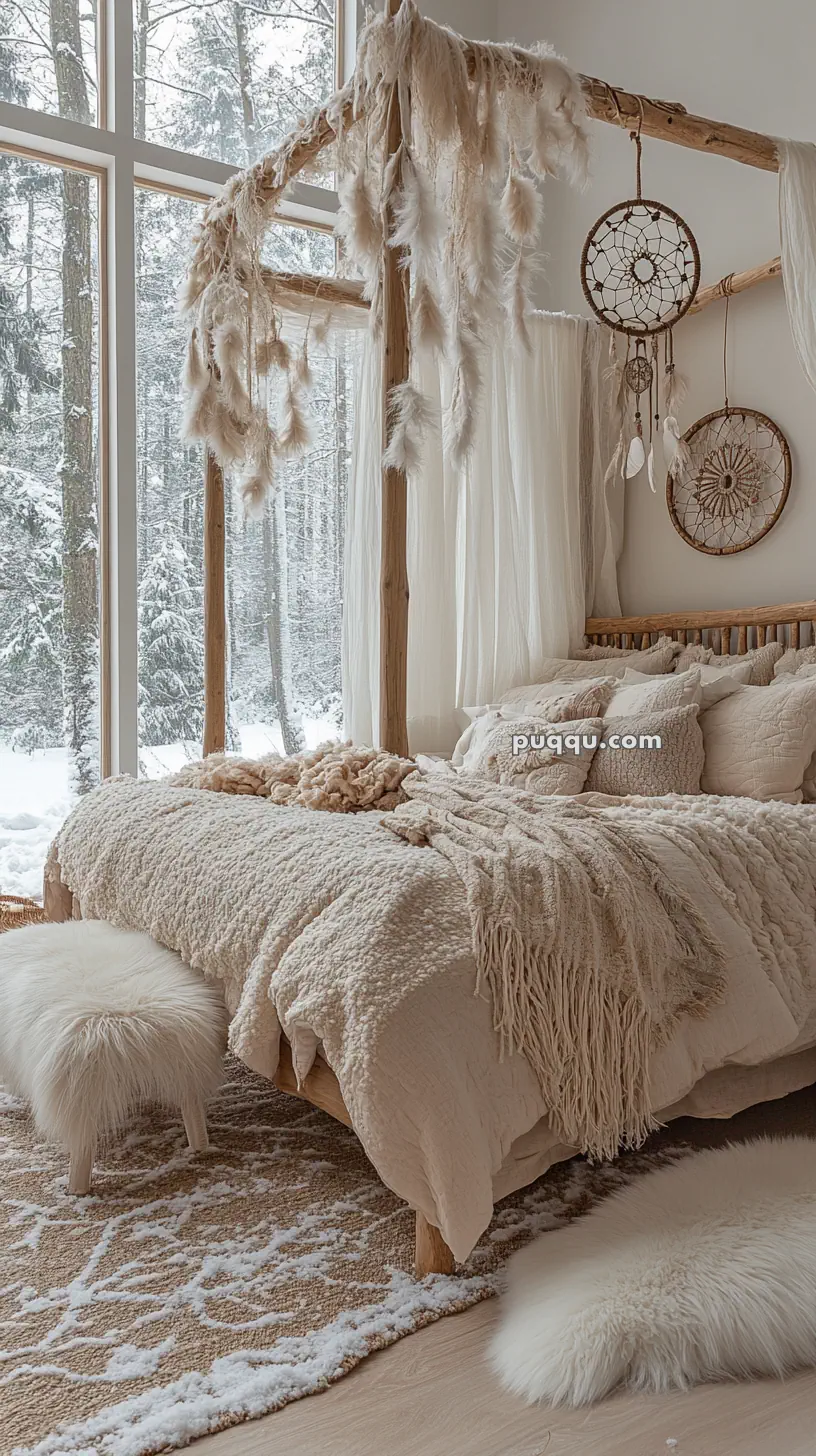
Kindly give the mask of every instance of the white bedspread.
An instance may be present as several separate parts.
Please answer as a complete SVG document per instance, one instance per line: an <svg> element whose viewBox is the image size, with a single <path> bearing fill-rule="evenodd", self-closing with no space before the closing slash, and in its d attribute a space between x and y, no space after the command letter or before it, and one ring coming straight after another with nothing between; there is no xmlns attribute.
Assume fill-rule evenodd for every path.
<svg viewBox="0 0 816 1456"><path fill-rule="evenodd" d="M83 915L147 931L213 979L222 980L232 1018L231 1043L248 1064L270 1076L276 1070L281 1027L292 1044L296 1069L305 1076L319 1046L336 1075L355 1129L384 1182L441 1229L456 1257L464 1258L490 1219L495 1198L530 1180L567 1152L552 1135L539 1083L522 1055L501 1060L489 1002L473 995L476 976L468 912L460 880L441 854L399 841L372 815L340 816L272 806L261 800L124 780L113 780L78 804L59 837L62 878L80 898ZM722 1116L763 1096L776 1096L814 1079L816 1059L807 1054L752 1075L716 1070L757 1066L816 1044L816 808L729 800L748 814L771 815L796 843L797 895L808 906L796 929L815 931L794 958L773 956L736 917L724 887L661 831L660 812L645 808L653 853L680 888L693 897L728 950L726 998L703 1020L685 1020L652 1063L653 1106ZM735 864L733 882L750 895L748 867Z"/></svg>

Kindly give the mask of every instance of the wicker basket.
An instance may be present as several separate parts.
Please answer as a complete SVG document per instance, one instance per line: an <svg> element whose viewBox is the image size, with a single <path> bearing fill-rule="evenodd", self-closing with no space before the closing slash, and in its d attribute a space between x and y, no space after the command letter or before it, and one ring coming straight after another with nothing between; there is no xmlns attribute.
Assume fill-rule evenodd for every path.
<svg viewBox="0 0 816 1456"><path fill-rule="evenodd" d="M45 917L43 908L30 898L0 893L0 933L9 930L31 924L43 922Z"/></svg>

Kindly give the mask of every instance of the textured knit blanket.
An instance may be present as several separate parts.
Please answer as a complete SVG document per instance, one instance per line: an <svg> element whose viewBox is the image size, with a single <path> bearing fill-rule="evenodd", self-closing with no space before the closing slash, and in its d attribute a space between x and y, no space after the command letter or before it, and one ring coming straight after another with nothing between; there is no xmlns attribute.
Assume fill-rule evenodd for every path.
<svg viewBox="0 0 816 1456"><path fill-rule="evenodd" d="M620 1145L637 1145L654 1125L648 1075L652 1050L667 1041L681 1016L703 1017L724 993L724 951L691 898L673 885L633 822L618 820L574 800L541 797L469 776L454 777L414 774L402 785L410 799L381 822L414 845L428 844L451 861L463 885L470 913L478 989L488 988L503 1053L522 1052L533 1068L564 1140L600 1158L614 1156Z"/></svg>

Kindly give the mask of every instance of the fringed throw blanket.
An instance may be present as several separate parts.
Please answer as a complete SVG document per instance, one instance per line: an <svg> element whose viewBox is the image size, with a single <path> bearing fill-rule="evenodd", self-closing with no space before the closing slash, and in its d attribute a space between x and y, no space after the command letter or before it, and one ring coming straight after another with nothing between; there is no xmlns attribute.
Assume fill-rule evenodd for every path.
<svg viewBox="0 0 816 1456"><path fill-rule="evenodd" d="M238 795L250 795L267 798L273 803L341 813L392 809L406 798L400 784L417 766L411 761L372 747L356 746L349 742L326 742L313 750L283 757L274 753L252 760L224 754L213 754L202 760L190 763L164 781L175 787L198 788Z"/></svg>
<svg viewBox="0 0 816 1456"><path fill-rule="evenodd" d="M449 859L464 885L471 919L478 991L488 988L503 1052L523 1052L537 1076L564 1141L600 1158L614 1156L621 1144L637 1144L654 1125L648 1072L653 1048L665 1043L682 1015L704 1016L724 993L724 952L691 899L672 885L634 824L615 820L575 801L546 798L472 779L415 775L403 784L411 802L398 806L383 824L415 845L427 843Z"/></svg>

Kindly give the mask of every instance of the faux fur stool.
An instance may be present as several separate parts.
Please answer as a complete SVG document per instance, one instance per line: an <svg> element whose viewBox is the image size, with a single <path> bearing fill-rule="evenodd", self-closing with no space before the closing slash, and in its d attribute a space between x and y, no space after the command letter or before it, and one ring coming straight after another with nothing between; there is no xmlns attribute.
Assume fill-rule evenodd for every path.
<svg viewBox="0 0 816 1456"><path fill-rule="evenodd" d="M699 1153L638 1180L568 1227L546 1234L514 1256L509 1265L509 1291L500 1310L500 1327L491 1347L491 1360L504 1386L531 1401L578 1406L598 1400L619 1386L656 1393L708 1381L784 1373L816 1363L816 1141L800 1138L762 1140Z"/></svg>
<svg viewBox="0 0 816 1456"><path fill-rule="evenodd" d="M226 1037L226 1015L222 997L175 954L144 934L118 929L100 920L34 925L0 935L0 1078L11 1091L29 1101L39 1130L64 1144L70 1155L69 1192L88 1193L98 1139L120 1126L138 1103L153 1100L180 1107L191 1149L198 1151L208 1146L204 1104L220 1084Z"/></svg>

